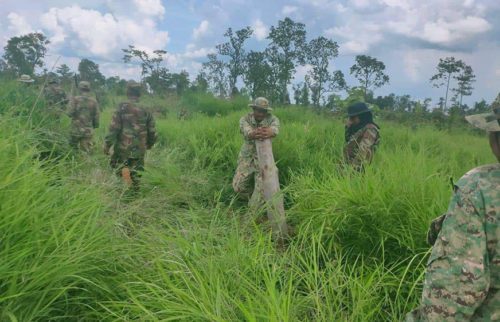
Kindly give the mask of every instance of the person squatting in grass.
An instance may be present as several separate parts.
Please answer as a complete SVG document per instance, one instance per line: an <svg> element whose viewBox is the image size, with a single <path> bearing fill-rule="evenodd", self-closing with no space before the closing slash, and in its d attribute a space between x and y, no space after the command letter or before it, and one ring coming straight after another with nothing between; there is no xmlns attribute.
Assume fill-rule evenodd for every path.
<svg viewBox="0 0 500 322"><path fill-rule="evenodd" d="M255 141L273 138L278 135L280 124L278 118L270 113L272 110L267 99L262 97L255 99L253 103L249 104L253 111L240 119L239 124L241 133L244 139L238 158L238 165L232 183L234 191L243 197L249 199L249 206L254 209L259 208L263 203L263 193L262 178L259 169Z"/></svg>
<svg viewBox="0 0 500 322"><path fill-rule="evenodd" d="M113 151L110 161L110 165L116 170L118 175L122 176L127 183L132 186L133 191L137 192L139 188L139 182L140 172L144 170L144 161L146 150L151 149L156 141L156 135L155 122L152 114L139 105L138 102L141 95L141 84L131 81L127 83L127 93L128 101L120 103L112 118L108 133L105 138L104 153L108 156L113 146Z"/></svg>
<svg viewBox="0 0 500 322"><path fill-rule="evenodd" d="M428 234L428 240L433 247L427 266L420 306L406 316L406 321L500 321L500 163L479 167L468 171L454 186L454 193L446 213L434 220ZM492 105L493 112L489 113L467 116L467 121L473 125L488 132L490 145L493 153L500 162L500 93Z"/></svg>
<svg viewBox="0 0 500 322"><path fill-rule="evenodd" d="M357 171L361 172L364 170L364 166L371 163L372 159L380 140L379 127L373 120L373 114L366 104L362 102L358 102L348 106L348 118L345 131L344 160L345 164L349 165Z"/></svg>
<svg viewBox="0 0 500 322"><path fill-rule="evenodd" d="M81 95L73 97L70 102L70 106L68 114L71 119L70 144L73 148L82 150L88 153L92 147L93 129L99 128L99 107L97 102L94 98L90 96L90 83L86 81L82 81L77 85Z"/></svg>

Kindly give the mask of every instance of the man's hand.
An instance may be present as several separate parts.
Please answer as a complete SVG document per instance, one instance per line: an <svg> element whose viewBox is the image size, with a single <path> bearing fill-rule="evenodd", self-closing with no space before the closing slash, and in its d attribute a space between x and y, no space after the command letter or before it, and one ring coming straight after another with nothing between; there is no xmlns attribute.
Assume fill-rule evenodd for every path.
<svg viewBox="0 0 500 322"><path fill-rule="evenodd" d="M271 128L267 127L262 127L261 129L260 127L259 135L258 139L262 140L271 138L275 135L274 134Z"/></svg>
<svg viewBox="0 0 500 322"><path fill-rule="evenodd" d="M267 127L261 127L256 129L250 134L251 139L263 140L268 139L274 137L274 134L271 128Z"/></svg>

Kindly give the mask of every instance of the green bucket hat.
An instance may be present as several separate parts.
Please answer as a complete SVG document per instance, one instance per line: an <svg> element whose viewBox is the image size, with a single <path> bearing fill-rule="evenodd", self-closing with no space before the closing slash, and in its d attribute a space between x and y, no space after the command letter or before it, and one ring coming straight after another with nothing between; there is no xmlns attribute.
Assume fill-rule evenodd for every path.
<svg viewBox="0 0 500 322"><path fill-rule="evenodd" d="M358 102L353 104L352 104L348 107L347 114L348 112L348 117L352 117L360 115L371 111L366 103L362 102Z"/></svg>
<svg viewBox="0 0 500 322"><path fill-rule="evenodd" d="M22 74L18 80L20 82L29 83L33 83L34 81L29 75L23 74L23 76Z"/></svg>
<svg viewBox="0 0 500 322"><path fill-rule="evenodd" d="M266 98L262 97L258 97L252 103L248 105L249 107L254 108L262 109L268 111L272 111L272 109L269 105L269 101Z"/></svg>
<svg viewBox="0 0 500 322"><path fill-rule="evenodd" d="M490 132L500 132L500 93L492 104L492 112L479 114L471 115L465 117L468 122L472 125L483 130Z"/></svg>
<svg viewBox="0 0 500 322"><path fill-rule="evenodd" d="M88 90L89 92L90 88L90 83L87 81L80 81L78 85L78 88L81 90Z"/></svg>

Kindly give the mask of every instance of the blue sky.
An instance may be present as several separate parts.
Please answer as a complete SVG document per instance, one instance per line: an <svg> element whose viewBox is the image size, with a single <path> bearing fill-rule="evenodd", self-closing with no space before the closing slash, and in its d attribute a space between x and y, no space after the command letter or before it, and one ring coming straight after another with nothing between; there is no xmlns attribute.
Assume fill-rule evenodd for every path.
<svg viewBox="0 0 500 322"><path fill-rule="evenodd" d="M338 41L341 55L332 62L332 68L339 69L346 74L349 85L355 85L355 80L348 75L355 56L359 54L371 55L383 61L391 78L391 83L375 91L376 96L390 93L409 94L418 99L432 97L435 103L444 90L432 88L429 82L439 58L454 55L472 66L477 76L473 95L464 101L469 104L480 99L493 100L500 89L500 1L494 0L310 0L276 1L213 0L209 1L187 0L97 0L75 1L51 0L39 1L17 0L0 0L0 45L2 49L10 37L34 31L43 31L51 41L47 63L48 67L65 63L75 69L81 57L95 60L107 76L118 75L125 78L138 78L141 72L137 66L121 63L121 49L133 44L145 50L163 49L168 51L167 66L173 71L187 70L194 77L208 53L213 52L215 45L223 41L223 33L229 27L237 29L250 25L256 32L247 45L248 49L263 49L267 43L266 37L270 26L287 16L306 25L309 39L322 35ZM295 81L302 81L308 66L297 68Z"/></svg>

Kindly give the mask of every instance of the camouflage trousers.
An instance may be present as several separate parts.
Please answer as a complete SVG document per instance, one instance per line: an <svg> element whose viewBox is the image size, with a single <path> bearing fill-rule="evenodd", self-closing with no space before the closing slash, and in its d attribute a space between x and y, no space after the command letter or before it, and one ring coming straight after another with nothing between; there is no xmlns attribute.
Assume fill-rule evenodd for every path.
<svg viewBox="0 0 500 322"><path fill-rule="evenodd" d="M92 138L93 137L88 137L76 136L72 135L71 137L70 135L70 145L74 148L85 152L88 153L91 151L93 145Z"/></svg>
<svg viewBox="0 0 500 322"><path fill-rule="evenodd" d="M239 158L236 172L233 178L232 185L234 191L243 197L249 199L249 207L256 210L264 205L263 193L262 176L256 164L255 159Z"/></svg>
<svg viewBox="0 0 500 322"><path fill-rule="evenodd" d="M112 156L110 162L110 166L114 169L117 176L122 177L122 171L126 166L130 172L130 177L132 181L132 190L138 190L140 181L141 173L144 169L144 158L132 158L122 159L116 156Z"/></svg>

